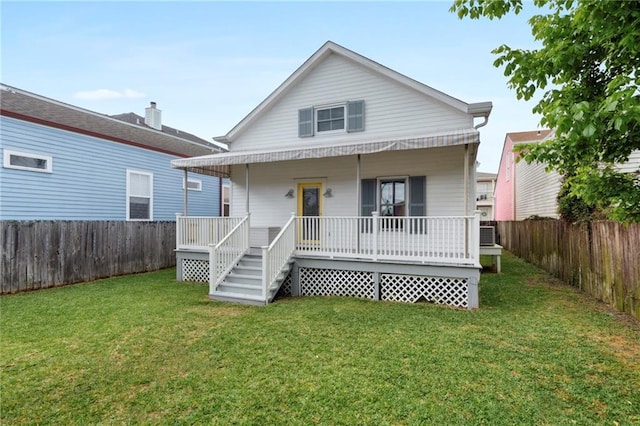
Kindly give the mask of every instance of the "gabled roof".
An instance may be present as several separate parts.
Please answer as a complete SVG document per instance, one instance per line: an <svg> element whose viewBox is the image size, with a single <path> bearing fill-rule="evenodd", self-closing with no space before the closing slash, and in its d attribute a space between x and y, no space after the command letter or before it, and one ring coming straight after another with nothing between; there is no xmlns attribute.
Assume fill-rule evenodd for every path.
<svg viewBox="0 0 640 426"><path fill-rule="evenodd" d="M540 130L520 132L507 133L507 137L514 143L529 142L535 142L540 141L547 137L551 132L551 130L546 129L544 130Z"/></svg>
<svg viewBox="0 0 640 426"><path fill-rule="evenodd" d="M225 150L222 148L193 134L168 126L162 124L161 128L161 132L173 136L184 139L209 147L217 148L221 152ZM137 125L150 130L153 128L145 124L145 118L132 112L113 115L109 116L118 120Z"/></svg>
<svg viewBox="0 0 640 426"><path fill-rule="evenodd" d="M274 91L224 136L214 137L214 140L223 143L231 143L248 127L266 112L271 106L288 93L290 89L319 65L328 56L334 54L347 58L370 70L382 75L421 93L431 97L465 113L470 114L475 117L488 117L492 107L491 102L468 104L384 66L357 53L343 47L331 41L328 41L319 49Z"/></svg>
<svg viewBox="0 0 640 426"><path fill-rule="evenodd" d="M131 123L126 120L118 119L48 98L0 83L0 114L5 116L87 135L116 142L140 147L180 157L187 157L205 155L221 151L218 146L185 132L168 132L156 130L149 127Z"/></svg>

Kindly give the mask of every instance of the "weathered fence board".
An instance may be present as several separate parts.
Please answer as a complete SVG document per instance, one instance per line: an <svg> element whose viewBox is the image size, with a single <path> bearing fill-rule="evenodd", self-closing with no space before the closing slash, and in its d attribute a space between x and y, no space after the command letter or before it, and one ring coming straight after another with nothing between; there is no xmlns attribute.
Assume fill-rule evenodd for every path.
<svg viewBox="0 0 640 426"><path fill-rule="evenodd" d="M0 221L0 293L4 294L59 286L119 275L151 271L175 266L175 222L76 221Z"/></svg>
<svg viewBox="0 0 640 426"><path fill-rule="evenodd" d="M556 220L533 220L512 222L514 221L498 222L497 228L501 244L516 255L548 271L562 280L603 301L622 312L629 313L640 320L640 224L624 225L609 221L597 221L587 224L572 225Z"/></svg>

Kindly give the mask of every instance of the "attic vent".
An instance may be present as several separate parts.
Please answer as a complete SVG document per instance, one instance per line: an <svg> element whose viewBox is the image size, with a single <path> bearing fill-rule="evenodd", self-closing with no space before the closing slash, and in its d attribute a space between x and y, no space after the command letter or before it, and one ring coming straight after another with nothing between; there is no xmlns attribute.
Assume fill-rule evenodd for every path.
<svg viewBox="0 0 640 426"><path fill-rule="evenodd" d="M150 102L150 107L145 108L145 124L148 126L157 130L162 130L161 115L161 110L156 108L156 102Z"/></svg>

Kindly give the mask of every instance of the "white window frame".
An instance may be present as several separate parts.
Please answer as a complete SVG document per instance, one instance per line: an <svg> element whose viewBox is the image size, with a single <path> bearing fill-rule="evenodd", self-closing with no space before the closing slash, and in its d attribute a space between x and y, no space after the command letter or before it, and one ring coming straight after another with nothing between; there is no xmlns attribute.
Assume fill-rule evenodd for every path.
<svg viewBox="0 0 640 426"><path fill-rule="evenodd" d="M347 104L343 102L343 103L332 104L319 106L314 107L313 115L314 121L314 133L317 135L321 135L341 133L347 133ZM337 108L342 108L343 112L343 125L342 129L327 130L321 131L318 127L319 123L318 118L318 112L326 110L334 109Z"/></svg>
<svg viewBox="0 0 640 426"><path fill-rule="evenodd" d="M224 183L222 184L221 199L221 207L220 216L226 217L226 216L230 216L231 198L231 184ZM229 214L225 216L224 214L224 210L225 205L229 206L228 210ZM229 201L225 202L224 194L226 188L228 195L228 200Z"/></svg>
<svg viewBox="0 0 640 426"><path fill-rule="evenodd" d="M202 191L202 179L188 178L187 185L188 190L191 191ZM188 184L194 184L195 182L196 186L197 187L193 188L189 187ZM183 177L183 191L185 188L185 182Z"/></svg>
<svg viewBox="0 0 640 426"><path fill-rule="evenodd" d="M52 173L53 169L52 160L53 162L52 156L44 154L29 153L5 148L3 151L4 160L3 158L3 167L6 168L13 169L36 172L45 173ZM15 165L11 164L11 156L18 156L37 159L46 161L46 168L43 169L39 168Z"/></svg>
<svg viewBox="0 0 640 426"><path fill-rule="evenodd" d="M404 193L405 212L405 216L394 216L397 217L404 217L409 216L409 208L410 204L409 195L409 176L386 176L382 177L377 177L377 209L378 213L382 216L382 186L383 182L396 181L404 181L404 187L405 195ZM395 217L393 216L383 216L386 217Z"/></svg>
<svg viewBox="0 0 640 426"><path fill-rule="evenodd" d="M153 221L153 173L138 170L130 169L126 169L126 221ZM149 198L149 218L142 219L134 218L130 217L130 197ZM130 180L131 174L136 174L150 177L149 178L149 189L150 193L148 196L144 195L135 194L131 194Z"/></svg>

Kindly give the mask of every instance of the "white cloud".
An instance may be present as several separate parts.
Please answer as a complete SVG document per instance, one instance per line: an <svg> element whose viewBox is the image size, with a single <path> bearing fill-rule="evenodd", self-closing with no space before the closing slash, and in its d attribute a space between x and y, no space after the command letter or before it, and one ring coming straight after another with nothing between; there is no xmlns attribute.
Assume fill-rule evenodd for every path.
<svg viewBox="0 0 640 426"><path fill-rule="evenodd" d="M118 91L107 89L99 89L91 91L84 91L78 92L73 95L75 99L94 100L101 100L120 99L125 98L129 99L136 98L141 98L146 96L144 93L138 92L132 89L127 88L122 91Z"/></svg>

